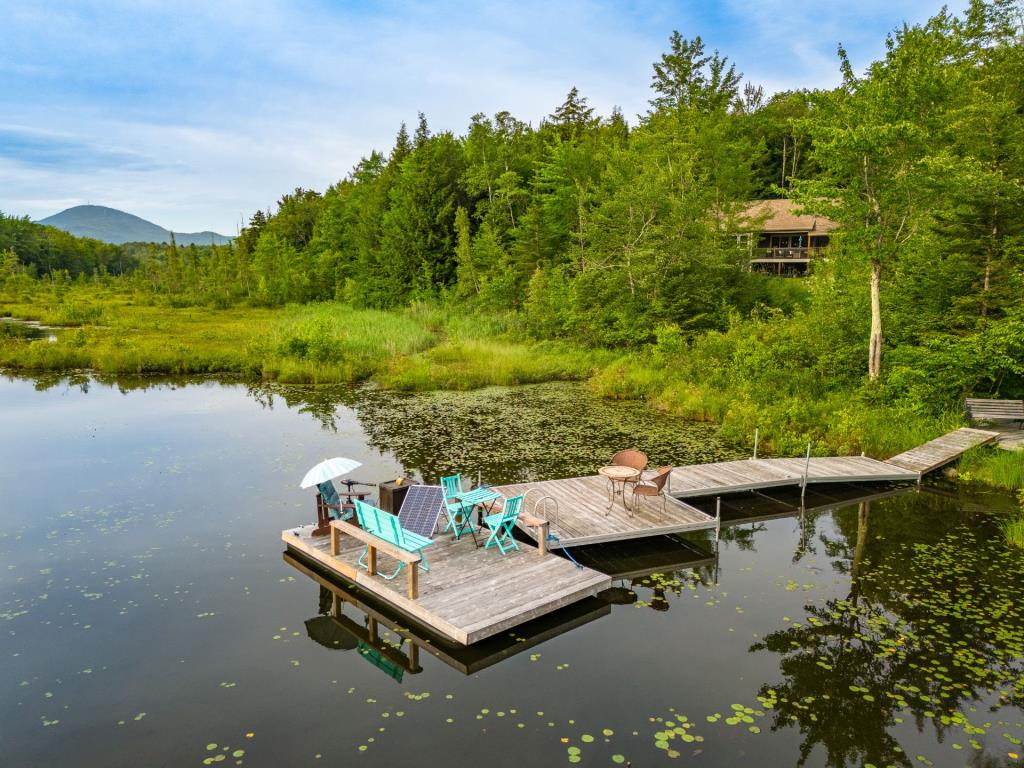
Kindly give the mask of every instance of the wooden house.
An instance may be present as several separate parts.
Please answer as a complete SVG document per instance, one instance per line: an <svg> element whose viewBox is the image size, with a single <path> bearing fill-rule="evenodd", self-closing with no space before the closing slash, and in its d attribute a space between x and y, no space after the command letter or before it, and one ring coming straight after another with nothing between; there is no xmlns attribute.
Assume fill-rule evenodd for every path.
<svg viewBox="0 0 1024 768"><path fill-rule="evenodd" d="M829 244L830 234L839 226L836 222L824 217L811 214L797 213L801 206L789 199L754 200L740 215L741 231L738 236L747 244L751 269L781 275L797 276L807 274L813 261Z"/></svg>

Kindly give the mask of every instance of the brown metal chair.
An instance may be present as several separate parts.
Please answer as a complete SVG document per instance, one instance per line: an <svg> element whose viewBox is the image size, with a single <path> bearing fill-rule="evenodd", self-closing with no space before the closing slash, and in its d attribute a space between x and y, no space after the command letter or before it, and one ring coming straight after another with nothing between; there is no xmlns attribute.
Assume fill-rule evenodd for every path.
<svg viewBox="0 0 1024 768"><path fill-rule="evenodd" d="M648 456L644 452L637 450L630 449L617 452L611 459L611 464L617 466L625 466L638 470L638 474L636 478L632 480L627 480L623 482L623 502L625 505L625 492L626 486L634 486L643 479L643 473L648 464Z"/></svg>
<svg viewBox="0 0 1024 768"><path fill-rule="evenodd" d="M631 450L623 450L615 453L611 460L612 465L625 466L631 467L642 471L647 468L648 460L647 456L643 451L629 449Z"/></svg>
<svg viewBox="0 0 1024 768"><path fill-rule="evenodd" d="M665 466L658 469L656 473L648 479L637 482L633 488L633 501L632 508L634 512L637 508L638 496L645 497L652 497L661 496L663 503L663 512L665 508L667 496L665 492L665 487L673 467L671 466Z"/></svg>

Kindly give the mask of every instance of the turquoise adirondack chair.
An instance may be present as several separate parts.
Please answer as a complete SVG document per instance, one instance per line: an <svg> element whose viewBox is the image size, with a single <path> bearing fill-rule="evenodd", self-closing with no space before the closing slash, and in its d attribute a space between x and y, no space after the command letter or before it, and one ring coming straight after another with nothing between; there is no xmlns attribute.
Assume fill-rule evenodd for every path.
<svg viewBox="0 0 1024 768"><path fill-rule="evenodd" d="M485 544L485 549L494 546L498 548L504 556L509 549L519 550L518 545L513 536L513 531L519 516L524 498L523 494L505 500L503 508L500 512L484 517L483 522L491 532Z"/></svg>
<svg viewBox="0 0 1024 768"><path fill-rule="evenodd" d="M467 510L462 502L454 499L464 493L461 473L440 478L444 503L448 522L443 532L453 531L456 541L460 538L462 534L471 529L472 524L471 517L472 510Z"/></svg>
<svg viewBox="0 0 1024 768"><path fill-rule="evenodd" d="M343 509L341 501L338 492L331 481L328 480L317 485L317 488L331 518L346 520L352 517L352 513L351 509Z"/></svg>

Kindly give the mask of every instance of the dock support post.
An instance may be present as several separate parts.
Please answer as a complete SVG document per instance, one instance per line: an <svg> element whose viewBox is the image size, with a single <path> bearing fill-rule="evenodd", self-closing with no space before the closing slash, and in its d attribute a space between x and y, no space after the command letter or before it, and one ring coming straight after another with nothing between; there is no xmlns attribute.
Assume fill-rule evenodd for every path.
<svg viewBox="0 0 1024 768"><path fill-rule="evenodd" d="M720 533L721 523L721 498L719 495L716 499L716 512L715 516L716 522L716 526L715 530L716 534L716 546L718 541Z"/></svg>
<svg viewBox="0 0 1024 768"><path fill-rule="evenodd" d="M754 446L753 450L753 454L752 458L756 460L757 459L759 439L759 429L755 428Z"/></svg>
<svg viewBox="0 0 1024 768"><path fill-rule="evenodd" d="M419 566L419 562L411 563L408 569L408 596L410 600L415 600L418 598Z"/></svg>

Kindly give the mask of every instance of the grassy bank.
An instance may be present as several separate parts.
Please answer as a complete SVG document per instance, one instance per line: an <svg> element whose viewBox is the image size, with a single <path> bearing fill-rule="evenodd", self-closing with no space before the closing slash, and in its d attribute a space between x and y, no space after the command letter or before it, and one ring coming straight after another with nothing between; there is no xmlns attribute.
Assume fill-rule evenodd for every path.
<svg viewBox="0 0 1024 768"><path fill-rule="evenodd" d="M968 452L961 461L959 467L959 478L966 482L974 482L1010 490L1024 489L1024 451L1013 451L987 447L983 447Z"/></svg>
<svg viewBox="0 0 1024 768"><path fill-rule="evenodd" d="M755 429L759 432L761 449L767 454L800 455L810 442L813 455L866 453L875 457L889 457L962 425L961 413L931 414L880 402L867 391L827 391L817 387L786 389L764 381L724 383L721 369L703 372L675 357L664 361L648 356L622 358L605 367L589 383L598 395L623 399L643 399L662 410L695 420L719 422L724 437L735 444L752 445Z"/></svg>
<svg viewBox="0 0 1024 768"><path fill-rule="evenodd" d="M466 389L496 384L507 385L556 380L580 380L589 377L608 355L557 344L522 341L501 318L464 318L421 307L399 312L359 309L333 302L270 309L255 307L216 309L201 307L176 308L150 303L130 294L91 288L71 288L58 294L42 290L30 296L0 298L0 313L63 328L55 343L0 337L0 366L23 371L63 371L89 369L104 374L173 374L232 373L289 383L341 383L376 379L386 386L407 390Z"/></svg>
<svg viewBox="0 0 1024 768"><path fill-rule="evenodd" d="M707 334L690 345L671 333L661 334L656 345L628 355L559 342L529 340L521 329L519 315L469 316L458 310L427 306L387 312L328 302L284 307L178 308L153 302L150 297L86 286L68 286L58 293L42 287L32 295L0 296L0 313L64 327L55 343L0 336L0 366L25 371L91 370L103 374L233 374L288 383L319 384L373 380L388 388L410 391L451 390L563 380L587 381L595 393L608 398L642 400L667 413L720 424L723 438L738 446L750 447L757 428L763 454L800 455L810 442L813 454L893 455L963 424L961 413L937 414L888 400L871 388L845 385L827 370L817 370L797 354L814 336L800 331L791 343L768 325L750 324L734 331ZM966 478L1009 489L1024 486L1024 455L989 451L970 454L963 469Z"/></svg>

